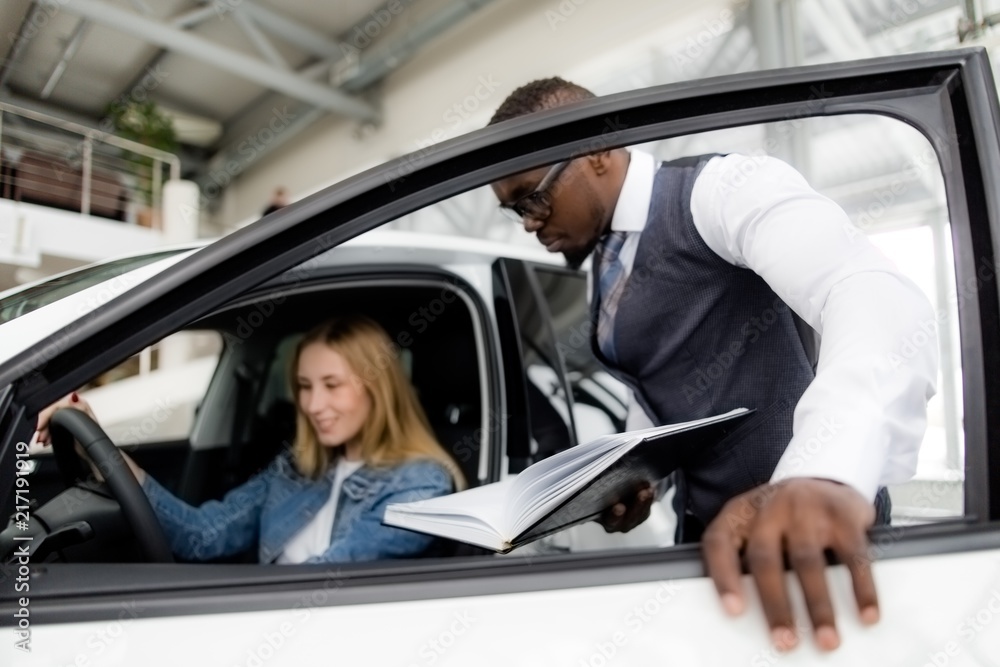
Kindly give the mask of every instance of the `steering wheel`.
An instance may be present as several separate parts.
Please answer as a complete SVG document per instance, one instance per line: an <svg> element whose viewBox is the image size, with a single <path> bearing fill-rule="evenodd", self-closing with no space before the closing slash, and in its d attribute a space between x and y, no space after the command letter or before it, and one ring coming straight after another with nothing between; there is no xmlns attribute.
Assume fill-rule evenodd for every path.
<svg viewBox="0 0 1000 667"><path fill-rule="evenodd" d="M106 484L117 501L140 546L141 550L147 561L161 563L173 563L174 559L165 534L144 492L119 451L99 425L85 413L79 410L65 408L55 411L50 420L53 452L62 476L69 486L73 484L82 470L81 463L73 448L74 439L79 442L104 477Z"/></svg>

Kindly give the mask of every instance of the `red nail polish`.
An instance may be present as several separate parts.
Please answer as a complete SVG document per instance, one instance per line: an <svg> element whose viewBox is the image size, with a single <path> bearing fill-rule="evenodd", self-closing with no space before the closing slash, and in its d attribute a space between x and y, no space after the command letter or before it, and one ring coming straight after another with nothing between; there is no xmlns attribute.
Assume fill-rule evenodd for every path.
<svg viewBox="0 0 1000 667"><path fill-rule="evenodd" d="M71 401L74 403L78 402L79 398L77 392L72 392L71 397Z"/></svg>

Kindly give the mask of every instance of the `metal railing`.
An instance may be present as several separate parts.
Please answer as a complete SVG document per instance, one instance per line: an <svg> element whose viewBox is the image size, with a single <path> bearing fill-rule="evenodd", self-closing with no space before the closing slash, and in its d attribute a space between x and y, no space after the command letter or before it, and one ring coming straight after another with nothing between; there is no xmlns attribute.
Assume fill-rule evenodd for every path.
<svg viewBox="0 0 1000 667"><path fill-rule="evenodd" d="M177 156L118 136L0 101L0 197L49 206L129 222L136 222L141 210L150 209L155 212L160 208L164 175L171 181L180 177L180 162Z"/></svg>

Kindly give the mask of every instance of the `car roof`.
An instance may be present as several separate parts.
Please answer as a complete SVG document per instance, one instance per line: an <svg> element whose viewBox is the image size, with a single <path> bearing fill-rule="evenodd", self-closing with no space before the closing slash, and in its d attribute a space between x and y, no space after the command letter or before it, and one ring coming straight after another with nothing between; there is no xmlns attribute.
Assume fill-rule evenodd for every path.
<svg viewBox="0 0 1000 667"><path fill-rule="evenodd" d="M460 265L490 264L501 256L557 266L562 265L561 257L549 254L540 247L536 248L480 239L403 231L377 229L354 238L333 249L324 251L308 264L308 272L313 273L329 268L357 265L402 265L440 269ZM82 319L98 307L130 290L216 241L207 240L184 245L156 249L90 265L59 274L58 278L64 281L92 267L124 259L160 254L175 249L175 254L131 270L66 296L0 325L0 337L5 341L0 353L0 363L41 342L57 331ZM3 298L9 298L27 289L44 284L44 280L2 293Z"/></svg>
<svg viewBox="0 0 1000 667"><path fill-rule="evenodd" d="M379 262L424 264L441 266L450 264L491 263L501 257L561 266L565 264L561 256L548 253L539 244L528 246L484 239L405 231L376 229L349 240L338 246L336 252L326 252L318 257L317 266L333 266L368 262L358 260L362 258L378 258Z"/></svg>

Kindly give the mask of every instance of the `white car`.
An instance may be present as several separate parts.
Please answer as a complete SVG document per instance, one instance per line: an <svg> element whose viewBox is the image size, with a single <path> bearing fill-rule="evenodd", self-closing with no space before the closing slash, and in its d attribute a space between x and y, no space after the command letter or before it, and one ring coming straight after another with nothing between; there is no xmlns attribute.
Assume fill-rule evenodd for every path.
<svg viewBox="0 0 1000 667"><path fill-rule="evenodd" d="M13 665L298 665L305 664L565 666L783 664L906 665L996 665L1000 649L1000 302L994 259L1000 249L1000 114L989 64L983 51L963 50L728 77L618 94L488 128L351 178L217 242L104 263L1 295L0 307L0 503L11 521L0 537L4 563L0 610L2 663ZM539 250L428 235L364 232L502 177L607 146L631 145L722 128L848 114L871 114L902 120L928 139L941 164L956 285L961 296L953 303L963 417L941 427L964 442L957 513L896 495L915 512L870 535L883 620L871 628L860 625L846 568L828 570L843 646L820 657L795 582L789 580L804 641L790 654L776 654L752 591L750 610L737 620L725 617L696 545L671 546L672 520L663 503L634 534L606 536L596 524L558 535L531 551L499 557L456 547L421 558L345 565L263 566L247 558L204 564L174 562L134 480L88 481L75 456L57 457L29 446L38 410L73 390L136 366L134 376L88 390L107 433L159 481L193 504L222 495L271 459L293 428L284 371L294 336L332 313L363 312L378 320L400 346L402 358L436 432L474 485L495 481L558 449L625 426L627 396L593 361L587 336L586 277ZM917 479L921 494L936 486Z"/></svg>

